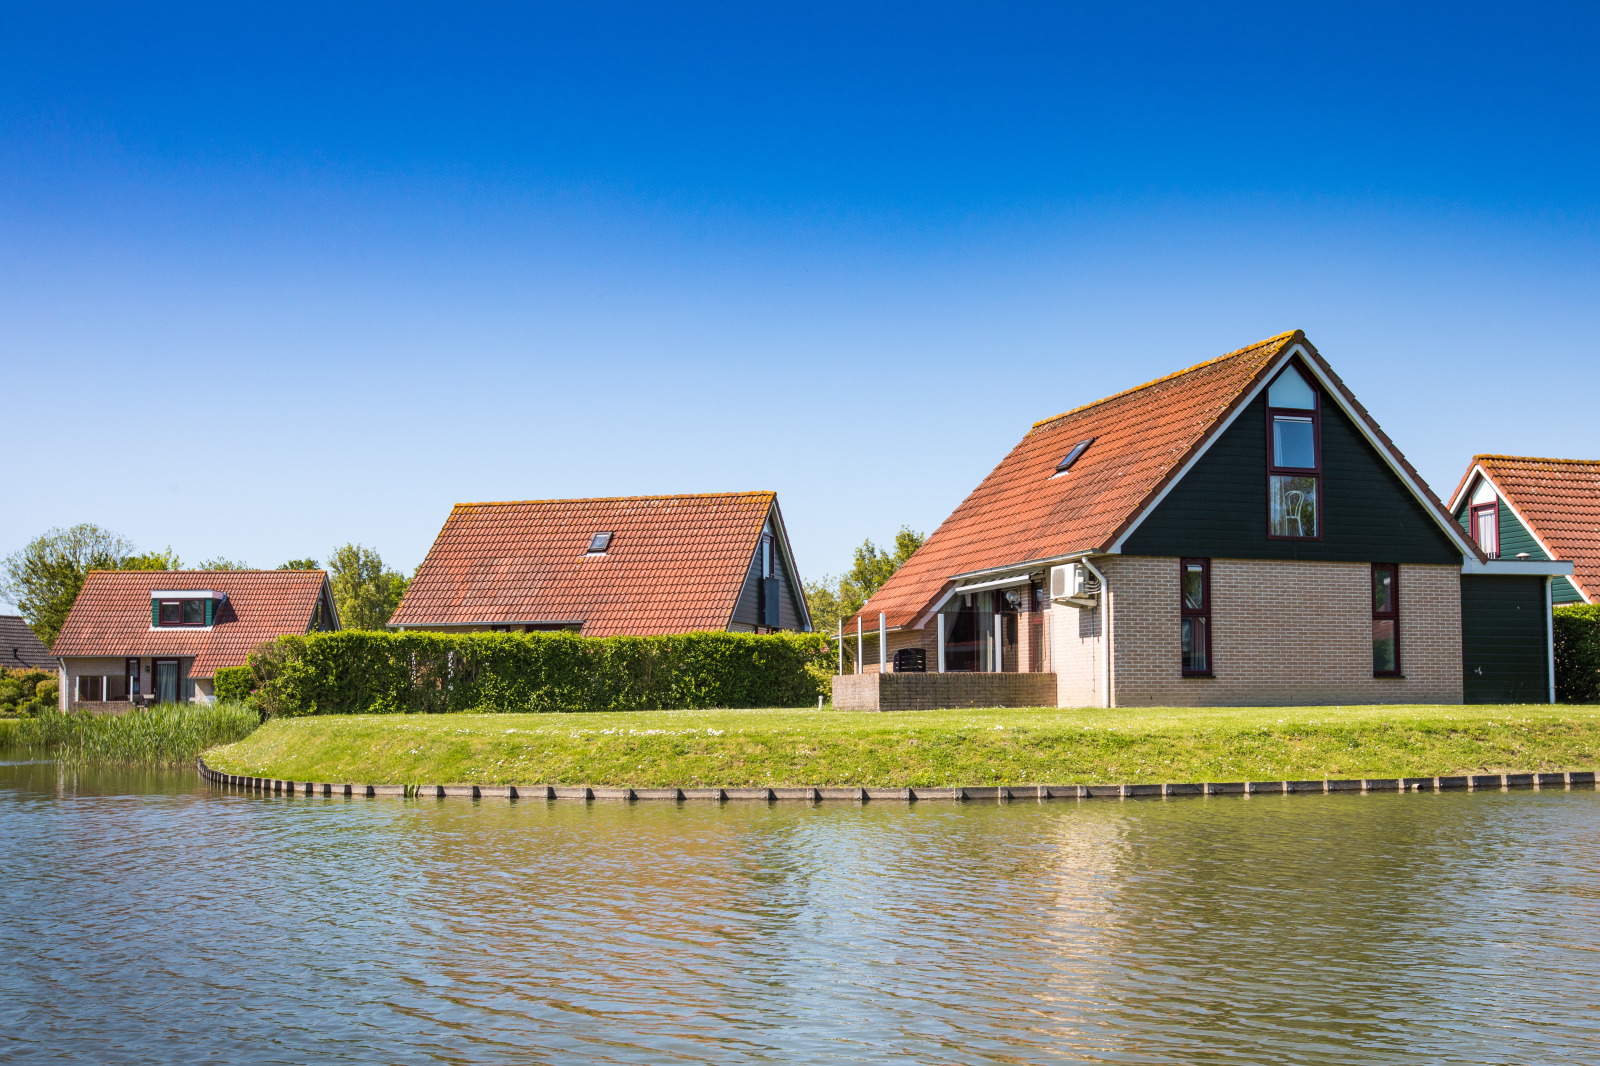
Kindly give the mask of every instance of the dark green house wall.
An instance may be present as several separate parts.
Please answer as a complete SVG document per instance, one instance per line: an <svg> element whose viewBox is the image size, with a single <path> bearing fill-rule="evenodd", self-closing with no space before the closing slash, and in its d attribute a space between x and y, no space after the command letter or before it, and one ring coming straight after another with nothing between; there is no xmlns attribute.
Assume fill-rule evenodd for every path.
<svg viewBox="0 0 1600 1066"><path fill-rule="evenodd" d="M1544 577L1465 575L1461 576L1462 602L1463 695L1465 703L1544 703L1549 701L1548 614L1545 606Z"/></svg>
<svg viewBox="0 0 1600 1066"><path fill-rule="evenodd" d="M1124 553L1140 555L1445 564L1461 564L1463 550L1448 537L1341 409L1324 397L1321 420L1323 481L1320 489L1323 535L1318 541L1268 539L1266 399L1262 395L1247 408L1124 543Z"/></svg>

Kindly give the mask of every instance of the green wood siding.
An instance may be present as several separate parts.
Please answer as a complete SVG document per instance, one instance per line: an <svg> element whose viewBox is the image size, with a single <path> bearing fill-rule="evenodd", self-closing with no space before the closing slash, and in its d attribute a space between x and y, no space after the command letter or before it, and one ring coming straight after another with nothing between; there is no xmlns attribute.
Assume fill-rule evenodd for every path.
<svg viewBox="0 0 1600 1066"><path fill-rule="evenodd" d="M1320 488L1323 536L1318 542L1268 539L1267 453L1264 396L1249 405L1127 541L1123 552L1139 555L1394 562L1404 564L1461 564L1463 554L1341 410L1324 397L1321 427L1323 478Z"/></svg>
<svg viewBox="0 0 1600 1066"><path fill-rule="evenodd" d="M1531 559L1547 560L1552 558L1541 546L1503 498L1496 496L1500 539L1499 558L1514 559L1518 553L1527 552ZM1454 516L1459 526L1471 537L1470 520L1471 504L1470 497L1457 509Z"/></svg>
<svg viewBox="0 0 1600 1066"><path fill-rule="evenodd" d="M1552 604L1584 603L1583 598L1569 578L1563 576L1555 578L1552 585Z"/></svg>
<svg viewBox="0 0 1600 1066"><path fill-rule="evenodd" d="M1463 575L1461 580L1464 701L1468 703L1544 703L1549 701L1549 623L1542 577Z"/></svg>

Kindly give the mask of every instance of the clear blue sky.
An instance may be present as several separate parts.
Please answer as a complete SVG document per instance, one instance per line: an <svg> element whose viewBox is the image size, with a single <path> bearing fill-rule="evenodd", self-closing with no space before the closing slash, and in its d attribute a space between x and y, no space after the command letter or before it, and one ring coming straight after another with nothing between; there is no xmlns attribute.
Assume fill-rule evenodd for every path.
<svg viewBox="0 0 1600 1066"><path fill-rule="evenodd" d="M0 14L0 351L11 489L0 515L0 554L52 526L91 520L194 561L219 554L267 567L356 539L410 571L456 501L775 488L807 577L840 570L861 538L934 527L1036 420L1289 328L1303 328L1440 493L1448 492L1474 451L1597 457L1600 35L1593 7L1489 5L824 5L225 5L11 6Z"/></svg>

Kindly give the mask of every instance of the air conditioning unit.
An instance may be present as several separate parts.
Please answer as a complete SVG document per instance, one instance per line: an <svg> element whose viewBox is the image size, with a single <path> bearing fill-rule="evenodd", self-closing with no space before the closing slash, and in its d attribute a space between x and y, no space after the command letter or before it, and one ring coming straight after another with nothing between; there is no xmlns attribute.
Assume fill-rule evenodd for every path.
<svg viewBox="0 0 1600 1066"><path fill-rule="evenodd" d="M1083 564L1071 563L1052 567L1050 573L1050 594L1053 602L1084 608L1096 607L1101 587L1099 580Z"/></svg>

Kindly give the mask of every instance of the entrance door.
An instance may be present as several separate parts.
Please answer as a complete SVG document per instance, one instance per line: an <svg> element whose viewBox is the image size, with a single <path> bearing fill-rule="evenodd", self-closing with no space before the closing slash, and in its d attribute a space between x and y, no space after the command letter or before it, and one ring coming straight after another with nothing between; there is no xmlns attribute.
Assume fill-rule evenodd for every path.
<svg viewBox="0 0 1600 1066"><path fill-rule="evenodd" d="M154 664L155 674L153 692L157 703L176 703L179 699L179 663L175 660L157 660Z"/></svg>

